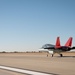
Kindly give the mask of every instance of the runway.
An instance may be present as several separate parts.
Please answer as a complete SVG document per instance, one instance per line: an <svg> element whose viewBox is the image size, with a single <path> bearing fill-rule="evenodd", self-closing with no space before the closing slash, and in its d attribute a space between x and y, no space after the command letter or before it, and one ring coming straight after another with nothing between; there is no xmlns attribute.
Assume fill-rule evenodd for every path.
<svg viewBox="0 0 75 75"><path fill-rule="evenodd" d="M12 71L0 69L0 75L28 75L26 74L20 73Z"/></svg>
<svg viewBox="0 0 75 75"><path fill-rule="evenodd" d="M14 68L22 70L31 71L35 73L35 72L47 74L52 75L75 75L75 53L64 53L64 57L62 57L62 58L57 55L56 55L53 57L51 57L49 53L48 58L47 55L46 57L47 53L0 53L0 66L9 67L10 68ZM20 72L19 74L8 74L9 75L20 75L21 74L26 75L28 75ZM1 70L5 71L4 70L4 69L0 69ZM12 71L7 71L10 72ZM29 74L31 75L30 72ZM17 73L16 71L15 73ZM1 73L0 75L2 75Z"/></svg>
<svg viewBox="0 0 75 75"><path fill-rule="evenodd" d="M12 71L21 73L31 75L51 75L53 74L49 74L38 72L32 71L21 69L9 67L4 66L0 66L0 70L1 69Z"/></svg>

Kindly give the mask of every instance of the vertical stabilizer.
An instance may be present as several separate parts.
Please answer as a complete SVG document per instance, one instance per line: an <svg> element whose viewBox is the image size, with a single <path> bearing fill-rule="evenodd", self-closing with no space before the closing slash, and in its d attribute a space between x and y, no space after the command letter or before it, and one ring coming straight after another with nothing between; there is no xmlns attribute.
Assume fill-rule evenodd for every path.
<svg viewBox="0 0 75 75"><path fill-rule="evenodd" d="M60 42L60 37L57 37L55 48L57 48L61 47Z"/></svg>
<svg viewBox="0 0 75 75"><path fill-rule="evenodd" d="M72 45L72 37L70 37L66 43L65 46L71 47Z"/></svg>

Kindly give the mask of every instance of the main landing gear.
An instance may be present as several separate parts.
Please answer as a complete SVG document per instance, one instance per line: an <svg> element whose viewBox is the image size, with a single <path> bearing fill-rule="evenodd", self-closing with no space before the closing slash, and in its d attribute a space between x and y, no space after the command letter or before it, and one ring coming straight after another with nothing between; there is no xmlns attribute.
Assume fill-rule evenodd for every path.
<svg viewBox="0 0 75 75"><path fill-rule="evenodd" d="M60 53L60 57L63 57L62 53L61 55Z"/></svg>
<svg viewBox="0 0 75 75"><path fill-rule="evenodd" d="M63 58L63 54L59 54L61 58L62 56ZM51 54L51 57L55 56L53 55L55 54Z"/></svg>

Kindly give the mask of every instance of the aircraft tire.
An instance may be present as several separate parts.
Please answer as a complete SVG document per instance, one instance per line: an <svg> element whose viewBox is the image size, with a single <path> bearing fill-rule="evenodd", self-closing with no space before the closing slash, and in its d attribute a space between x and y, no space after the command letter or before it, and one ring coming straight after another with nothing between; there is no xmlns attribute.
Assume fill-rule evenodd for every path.
<svg viewBox="0 0 75 75"><path fill-rule="evenodd" d="M60 57L63 57L62 53L61 55L60 53Z"/></svg>
<svg viewBox="0 0 75 75"><path fill-rule="evenodd" d="M51 57L53 57L53 54L51 54Z"/></svg>

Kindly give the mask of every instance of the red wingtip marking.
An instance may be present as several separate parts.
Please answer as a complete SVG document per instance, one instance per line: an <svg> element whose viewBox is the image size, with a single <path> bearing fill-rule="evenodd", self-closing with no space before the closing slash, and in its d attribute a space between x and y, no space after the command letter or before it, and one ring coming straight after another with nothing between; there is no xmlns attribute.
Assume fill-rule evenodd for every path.
<svg viewBox="0 0 75 75"><path fill-rule="evenodd" d="M66 43L65 46L71 47L72 45L72 37L70 37Z"/></svg>

